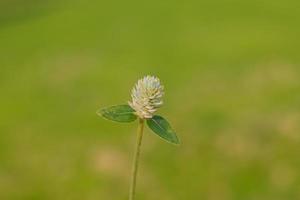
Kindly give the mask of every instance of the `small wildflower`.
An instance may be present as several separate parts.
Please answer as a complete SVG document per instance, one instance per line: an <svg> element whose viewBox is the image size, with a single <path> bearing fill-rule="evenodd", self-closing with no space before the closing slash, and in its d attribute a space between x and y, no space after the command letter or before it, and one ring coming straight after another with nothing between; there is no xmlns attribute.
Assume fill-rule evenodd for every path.
<svg viewBox="0 0 300 200"><path fill-rule="evenodd" d="M145 77L139 80L132 90L131 96L132 98L132 102L128 102L131 107L135 110L136 115L143 119L148 119L153 117L153 113L163 104L162 97L164 93L163 91L163 87L160 82L160 81L157 77L151 76L145 76Z"/></svg>
<svg viewBox="0 0 300 200"><path fill-rule="evenodd" d="M138 170L139 158L140 153L144 127L145 122L152 131L161 138L168 142L176 145L181 144L175 132L171 127L167 120L161 116L157 115L154 115L154 113L163 103L162 98L164 93L163 88L158 78L153 76L146 76L139 80L132 90L131 97L132 97L132 101L125 105L118 105L105 108L98 111L97 114L109 120L117 122L126 122L124 123L132 122L138 119L137 141L133 164L132 177L129 194L129 200L135 200L136 179Z"/></svg>

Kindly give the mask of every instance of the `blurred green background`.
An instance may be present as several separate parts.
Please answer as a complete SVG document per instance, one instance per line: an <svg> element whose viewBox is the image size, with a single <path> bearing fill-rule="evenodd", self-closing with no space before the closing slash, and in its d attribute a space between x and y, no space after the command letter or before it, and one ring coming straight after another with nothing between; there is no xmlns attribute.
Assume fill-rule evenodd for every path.
<svg viewBox="0 0 300 200"><path fill-rule="evenodd" d="M169 145L147 130L144 137L137 192L137 200L295 200L300 199L300 55L300 17L298 0L256 0L152 1L38 0L1 0L0 6L0 200L127 200L129 178L135 139L136 124L117 124L103 120L95 114L97 109L110 105L125 103L130 99L130 91L137 79L149 74L159 76L165 86L165 106L158 112L166 117L177 131L182 143L180 147Z"/></svg>

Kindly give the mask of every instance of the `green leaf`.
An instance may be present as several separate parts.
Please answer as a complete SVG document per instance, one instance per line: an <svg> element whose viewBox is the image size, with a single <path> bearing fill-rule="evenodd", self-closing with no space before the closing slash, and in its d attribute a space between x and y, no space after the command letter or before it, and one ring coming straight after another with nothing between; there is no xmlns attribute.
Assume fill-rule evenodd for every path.
<svg viewBox="0 0 300 200"><path fill-rule="evenodd" d="M176 134L171 127L167 120L160 116L156 115L151 118L152 119L147 119L147 123L150 129L160 137L165 140L173 144L180 144L180 142Z"/></svg>
<svg viewBox="0 0 300 200"><path fill-rule="evenodd" d="M135 110L134 110L128 105L116 105L118 106L114 106L102 109L98 111L97 110L97 114L105 118L105 119L117 122L132 122L136 120L137 118L138 117L134 114Z"/></svg>

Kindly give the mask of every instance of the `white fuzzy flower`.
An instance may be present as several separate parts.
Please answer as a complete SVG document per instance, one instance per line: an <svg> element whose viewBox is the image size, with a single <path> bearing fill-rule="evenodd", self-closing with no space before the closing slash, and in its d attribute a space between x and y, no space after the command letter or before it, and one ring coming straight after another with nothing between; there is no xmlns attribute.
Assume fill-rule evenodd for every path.
<svg viewBox="0 0 300 200"><path fill-rule="evenodd" d="M132 90L132 95L131 93L132 101L133 102L128 102L131 107L136 111L136 113L140 118L145 119L152 118L154 112L163 104L162 97L164 93L163 92L163 87L160 82L160 81L157 77L151 76L146 76L138 81L138 82Z"/></svg>

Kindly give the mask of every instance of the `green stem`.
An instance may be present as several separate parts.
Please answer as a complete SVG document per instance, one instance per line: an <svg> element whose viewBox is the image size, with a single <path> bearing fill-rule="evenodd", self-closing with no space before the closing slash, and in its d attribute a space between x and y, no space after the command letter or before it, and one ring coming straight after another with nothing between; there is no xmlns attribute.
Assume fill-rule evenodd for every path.
<svg viewBox="0 0 300 200"><path fill-rule="evenodd" d="M134 157L132 173L132 179L131 183L129 196L129 200L133 200L135 199L135 195L136 183L138 169L139 159L141 148L142 139L143 135L144 124L144 120L139 118L139 121L137 133L136 147Z"/></svg>

